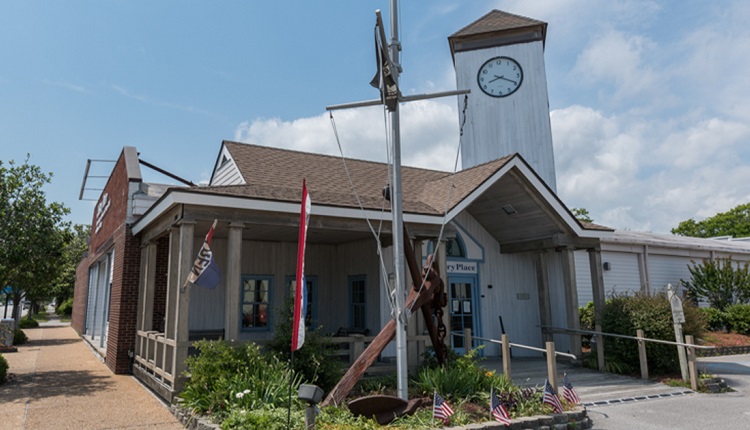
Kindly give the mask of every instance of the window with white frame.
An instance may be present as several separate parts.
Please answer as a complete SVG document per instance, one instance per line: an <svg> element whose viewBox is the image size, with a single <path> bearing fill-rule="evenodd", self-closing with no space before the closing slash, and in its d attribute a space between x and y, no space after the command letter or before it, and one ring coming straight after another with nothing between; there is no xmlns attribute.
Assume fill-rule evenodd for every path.
<svg viewBox="0 0 750 430"><path fill-rule="evenodd" d="M353 328L366 328L366 275L350 276L349 279L350 301L350 326Z"/></svg>

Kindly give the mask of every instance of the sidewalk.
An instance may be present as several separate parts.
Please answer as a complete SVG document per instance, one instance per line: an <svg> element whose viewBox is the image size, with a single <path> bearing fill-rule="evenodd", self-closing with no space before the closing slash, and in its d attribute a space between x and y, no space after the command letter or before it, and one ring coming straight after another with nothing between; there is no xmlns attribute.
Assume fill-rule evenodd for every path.
<svg viewBox="0 0 750 430"><path fill-rule="evenodd" d="M24 330L30 342L18 347L18 352L3 354L9 364L9 374L15 375L0 388L0 430L79 429L183 429L182 425L174 418L165 405L131 376L113 374L92 352L69 325L51 322L37 328Z"/></svg>

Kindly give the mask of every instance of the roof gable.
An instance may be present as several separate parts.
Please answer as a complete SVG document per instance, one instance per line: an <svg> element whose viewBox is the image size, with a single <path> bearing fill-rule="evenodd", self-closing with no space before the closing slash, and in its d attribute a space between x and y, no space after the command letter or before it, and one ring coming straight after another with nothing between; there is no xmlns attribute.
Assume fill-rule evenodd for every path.
<svg viewBox="0 0 750 430"><path fill-rule="evenodd" d="M547 23L530 18L498 10L493 10L477 20L454 33L448 38L452 54L461 51L486 48L486 47L528 42L541 40L544 45L546 38Z"/></svg>
<svg viewBox="0 0 750 430"><path fill-rule="evenodd" d="M219 152L209 184L211 186L234 185L243 185L246 183L235 161L225 143L222 146Z"/></svg>

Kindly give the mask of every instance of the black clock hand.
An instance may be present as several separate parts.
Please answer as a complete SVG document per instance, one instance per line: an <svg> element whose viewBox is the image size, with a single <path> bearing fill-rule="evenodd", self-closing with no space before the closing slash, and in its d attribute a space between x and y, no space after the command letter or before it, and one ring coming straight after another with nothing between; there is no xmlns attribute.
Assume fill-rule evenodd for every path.
<svg viewBox="0 0 750 430"><path fill-rule="evenodd" d="M499 79L504 79L502 78L504 77L495 75L495 78L489 81L489 83L491 83Z"/></svg>
<svg viewBox="0 0 750 430"><path fill-rule="evenodd" d="M502 79L512 83L515 85L517 84L517 82L506 78L503 77L505 76L500 76L499 79Z"/></svg>

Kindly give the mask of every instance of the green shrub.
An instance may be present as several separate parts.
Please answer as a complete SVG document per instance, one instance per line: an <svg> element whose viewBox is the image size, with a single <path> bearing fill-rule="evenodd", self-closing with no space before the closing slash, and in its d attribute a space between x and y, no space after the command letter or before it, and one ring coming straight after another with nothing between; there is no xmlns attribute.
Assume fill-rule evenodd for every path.
<svg viewBox="0 0 750 430"><path fill-rule="evenodd" d="M0 385L4 383L7 379L7 369L8 371L9 366L6 360L3 356L4 355L0 354Z"/></svg>
<svg viewBox="0 0 750 430"><path fill-rule="evenodd" d="M71 315L72 317L73 305L73 298L71 297L58 305L56 311L57 315L70 317Z"/></svg>
<svg viewBox="0 0 750 430"><path fill-rule="evenodd" d="M333 347L332 343L325 337L320 334L322 327L308 331L307 329L303 346L298 350L294 352L294 371L301 376L304 383L317 385L326 393L335 386L343 373L343 365L339 360L331 358L330 353ZM280 362L289 362L292 336L294 303L291 294L285 302L283 307L277 310L278 322L275 327L275 336L269 347Z"/></svg>
<svg viewBox="0 0 750 430"><path fill-rule="evenodd" d="M213 415L219 422L238 409L253 410L261 408L286 407L290 385L295 393L301 378L292 376L288 366L270 355L263 355L258 345L251 343L237 345L224 341L207 341L203 340L195 343L199 353L186 359L190 378L180 395L183 405L196 412ZM294 402L297 409L301 406Z"/></svg>
<svg viewBox="0 0 750 430"><path fill-rule="evenodd" d="M477 396L489 392L492 387L504 392L510 391L512 384L504 375L485 370L478 365L478 359L477 355L481 347L472 350L448 365L442 367L428 368L423 368L419 373L414 381L415 387L423 394L431 395L435 391L454 399L478 400Z"/></svg>
<svg viewBox="0 0 750 430"><path fill-rule="evenodd" d="M22 318L19 322L19 328L24 329L32 328L36 328L39 327L39 323L36 319L30 318Z"/></svg>
<svg viewBox="0 0 750 430"><path fill-rule="evenodd" d="M637 329L643 329L646 338L674 341L674 328L672 320L670 303L665 294L653 296L637 294L632 296L624 295L614 295L606 301L603 314L602 332L635 336ZM612 370L620 369L624 374L640 367L636 340L605 337L605 366L609 359L613 363ZM672 373L680 368L676 346L646 342L649 371L654 374ZM685 302L684 309L686 322L683 326L683 333L698 338L705 329L705 322L702 314L695 306Z"/></svg>
<svg viewBox="0 0 750 430"><path fill-rule="evenodd" d="M22 345L28 343L28 338L24 332L20 329L15 329L14 334L13 345Z"/></svg>
<svg viewBox="0 0 750 430"><path fill-rule="evenodd" d="M706 259L699 263L692 261L692 266L687 266L692 276L689 281L681 280L681 284L686 288L689 296L695 300L703 299L708 301L713 307L723 311L733 304L750 302L750 263L736 264L729 258Z"/></svg>
<svg viewBox="0 0 750 430"><path fill-rule="evenodd" d="M263 429L264 430L287 430L288 415L287 408L263 408L255 409L233 408L227 417L221 424L221 428L225 430ZM291 426L290 429L304 429L304 411L300 409L292 411L290 419Z"/></svg>
<svg viewBox="0 0 750 430"><path fill-rule="evenodd" d="M736 304L727 308L726 314L729 325L733 331L742 334L750 334L750 304Z"/></svg>
<svg viewBox="0 0 750 430"><path fill-rule="evenodd" d="M721 331L726 329L730 329L729 316L727 312L721 311L715 308L708 307L710 308L704 308L698 309L702 314L705 321L707 329L711 331Z"/></svg>

